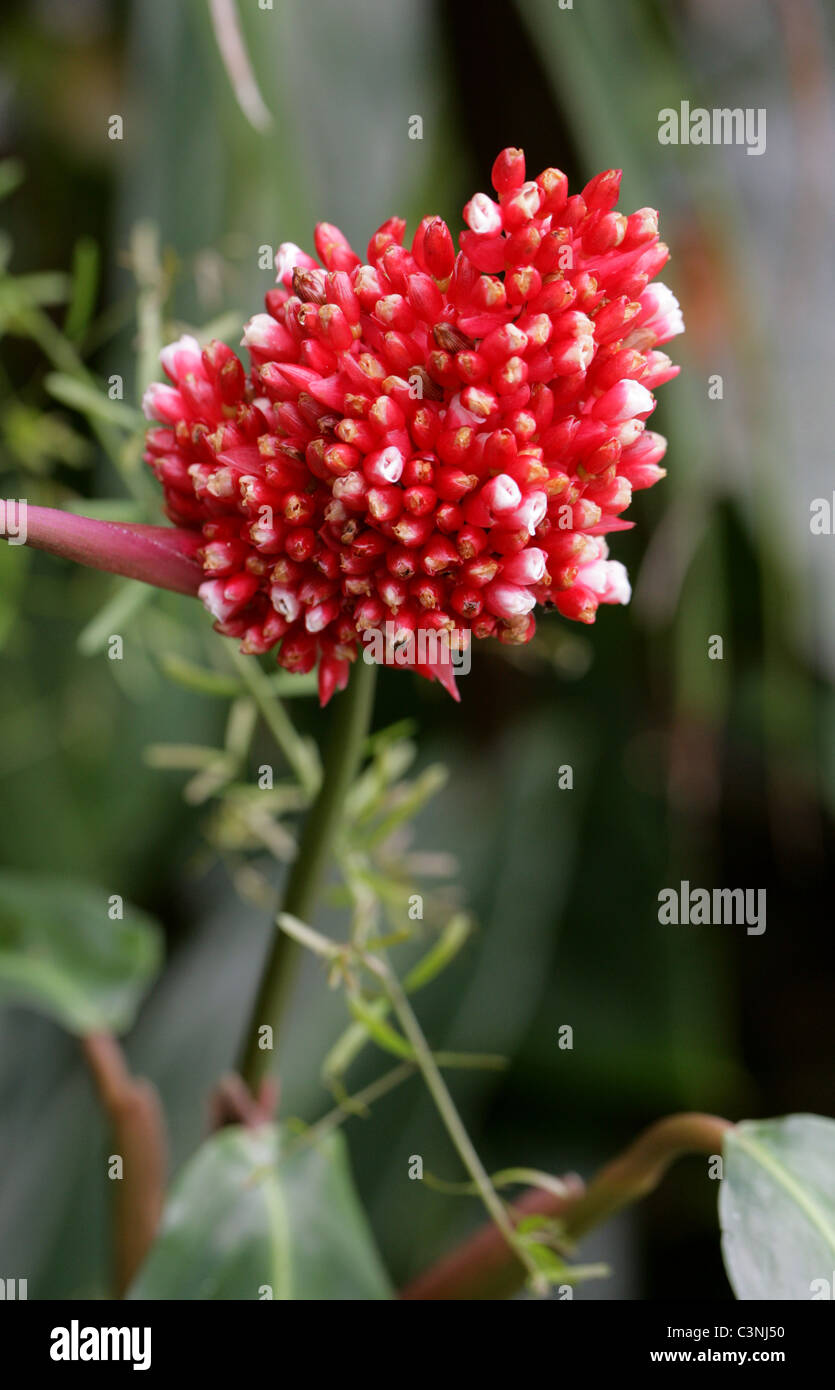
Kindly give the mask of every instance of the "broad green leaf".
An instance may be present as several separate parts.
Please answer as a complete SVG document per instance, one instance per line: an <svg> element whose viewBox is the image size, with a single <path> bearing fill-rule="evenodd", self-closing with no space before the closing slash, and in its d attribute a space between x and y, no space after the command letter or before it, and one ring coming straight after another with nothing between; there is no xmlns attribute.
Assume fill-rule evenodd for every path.
<svg viewBox="0 0 835 1390"><path fill-rule="evenodd" d="M130 1026L141 1000L157 970L161 956L161 934L152 917L124 903L122 920L109 917L110 897L107 890L83 882L23 874L0 870L0 1002L29 1005L79 1035L100 1031L123 1032Z"/></svg>
<svg viewBox="0 0 835 1390"><path fill-rule="evenodd" d="M164 1215L160 1234L127 1297L131 1299L174 1300L381 1300L391 1297L391 1290L353 1186L343 1137L335 1132L314 1143L305 1143L278 1126L257 1128L226 1127L203 1144L176 1180Z"/></svg>
<svg viewBox="0 0 835 1390"><path fill-rule="evenodd" d="M835 1271L835 1121L820 1116L799 1114L772 1120L743 1122L728 1131L724 1147L724 1171L719 1200L723 1255L729 1278L738 1299L807 1300L822 1296L823 1282L830 1298Z"/></svg>

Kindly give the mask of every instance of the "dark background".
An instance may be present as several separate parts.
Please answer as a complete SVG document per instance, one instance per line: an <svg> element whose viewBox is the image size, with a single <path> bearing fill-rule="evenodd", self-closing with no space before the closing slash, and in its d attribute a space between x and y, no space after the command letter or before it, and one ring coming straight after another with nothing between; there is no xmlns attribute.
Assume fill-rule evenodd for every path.
<svg viewBox="0 0 835 1390"><path fill-rule="evenodd" d="M621 207L658 206L673 259L662 275L681 300L688 332L670 346L683 375L662 391L654 425L669 437L668 479L632 504L636 528L613 541L636 586L630 609L604 609L593 629L545 617L530 649L479 646L458 707L419 679L387 672L380 683L376 724L415 717L423 762L446 761L451 781L420 823L420 847L453 853L481 930L455 966L421 998L420 1013L434 1045L504 1052L512 1061L504 1076L453 1081L488 1169L520 1163L587 1175L648 1122L690 1107L740 1118L832 1109L833 581L834 538L809 533L810 502L832 493L833 185L832 26L817 0L581 1L566 12L554 0L435 4L412 0L277 0L271 13L242 3L248 46L273 126L256 133L238 110L202 1L7 3L1 28L0 151L22 160L26 180L3 205L13 271L67 270L80 237L102 249L101 328L86 345L95 371L137 384L131 243L137 222L156 227L172 282L168 327L216 324L231 343L273 279L257 266L257 247L289 239L310 247L315 220L335 221L361 249L384 217L440 211L453 225L503 145L523 145L530 170L560 165L577 191L599 168L624 167ZM109 578L0 549L0 857L14 868L78 873L130 897L165 923L170 962L128 1043L131 1060L162 1088L178 1164L204 1133L207 1087L233 1059L269 921L238 899L223 868L208 862L203 809L181 801L181 778L142 761L148 743L219 740L224 706L171 688L153 660L160 647L213 643L204 614L186 599L160 598L136 617L125 667L78 650L78 635L112 591ZM92 1164L104 1141L75 1043L35 1016L7 1009L0 1016L0 1265L29 1274L31 1298L101 1292L106 1261L103 1194ZM458 1167L417 1082L347 1128L358 1183L394 1279L415 1273L481 1218L475 1203L403 1183L407 1155L420 1152L433 1172L455 1178ZM715 1192L701 1160L687 1160L642 1207L589 1239L580 1256L611 1263L612 1279L583 1287L580 1297L728 1299L716 1235ZM44 355L30 340L4 338L0 455L4 493L58 506L69 498L120 496L123 487L82 426L43 394ZM317 1068L344 1015L314 969L303 979L283 1046L283 1112L313 1119L327 1107ZM656 894L680 882L767 889L768 929L757 938L736 927L660 928ZM695 105L767 108L767 152L658 144L658 110L685 99ZM327 721L307 702L293 712L314 733ZM124 141L105 138L111 113L124 115ZM575 790L558 790L557 767L573 764ZM724 661L707 660L709 635L723 635ZM560 1024L574 1026L574 1051L557 1048ZM708 399L708 376L723 376L724 399ZM380 1061L368 1055L354 1079L371 1079ZM407 138L411 115L423 116L423 140Z"/></svg>

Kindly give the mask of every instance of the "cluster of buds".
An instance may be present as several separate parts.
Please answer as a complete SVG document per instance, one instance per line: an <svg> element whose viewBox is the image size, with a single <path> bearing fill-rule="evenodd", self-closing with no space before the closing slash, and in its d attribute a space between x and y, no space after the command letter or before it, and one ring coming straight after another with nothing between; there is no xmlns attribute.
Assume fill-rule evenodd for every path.
<svg viewBox="0 0 835 1390"><path fill-rule="evenodd" d="M278 646L278 663L294 672L318 668L322 703L347 681L350 665L371 634L385 627L402 643L422 628L445 634L460 646L476 636L523 644L533 636L537 604L590 624L600 603L626 603L630 587L622 565L609 559L605 534L624 528L631 494L663 477L664 439L644 427L655 403L652 391L678 372L659 346L684 329L678 305L668 288L649 283L669 258L652 209L626 216L615 211L621 174L608 170L571 197L564 174L551 168L527 182L523 152L507 148L492 167L494 198L479 192L466 204L458 254L445 221L427 216L407 248L404 221L393 217L372 236L364 263L335 226L319 224L314 235L318 261L290 243L279 248L277 285L243 331L251 370L221 341L203 349L188 336L164 350L161 361L172 384L149 387L146 458L164 488L168 516L178 527L201 530L204 579L199 591L220 632L240 640L244 652L261 653ZM453 667L442 660L416 668L455 691Z"/></svg>

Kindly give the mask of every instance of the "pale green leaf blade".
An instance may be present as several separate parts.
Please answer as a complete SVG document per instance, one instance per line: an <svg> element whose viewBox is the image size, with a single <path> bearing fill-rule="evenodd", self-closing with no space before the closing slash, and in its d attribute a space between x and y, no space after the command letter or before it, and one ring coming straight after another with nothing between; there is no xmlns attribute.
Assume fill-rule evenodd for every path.
<svg viewBox="0 0 835 1390"><path fill-rule="evenodd" d="M159 1236L127 1297L131 1299L171 1300L379 1300L391 1297L391 1290L354 1191L341 1134L333 1133L314 1144L303 1144L275 1126L256 1128L227 1127L205 1142L183 1170L172 1191Z"/></svg>
<svg viewBox="0 0 835 1390"><path fill-rule="evenodd" d="M0 870L0 1003L24 1004L42 1012L78 1035L99 1031L124 1032L131 1024L140 1002L158 969L161 957L161 932L154 919L125 902L121 920L108 914L120 910L106 890L84 882L24 874Z"/></svg>
<svg viewBox="0 0 835 1390"><path fill-rule="evenodd" d="M830 1296L835 1265L835 1121L820 1116L799 1114L772 1120L742 1122L728 1131L724 1149L724 1171L719 1200L723 1255L729 1278L738 1298L800 1301L820 1297L824 1280Z"/></svg>

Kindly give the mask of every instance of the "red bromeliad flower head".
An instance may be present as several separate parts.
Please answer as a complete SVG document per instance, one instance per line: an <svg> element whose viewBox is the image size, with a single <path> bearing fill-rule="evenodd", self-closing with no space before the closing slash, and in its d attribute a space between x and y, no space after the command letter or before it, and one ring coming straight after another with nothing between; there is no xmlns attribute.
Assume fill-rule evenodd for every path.
<svg viewBox="0 0 835 1390"><path fill-rule="evenodd" d="M336 227L319 223L313 236L319 261L288 243L277 254L278 285L243 332L250 370L220 341L203 350L188 336L164 350L161 361L171 384L149 387L144 410L159 425L148 432L146 459L164 487L168 517L179 527L202 533L200 594L221 632L238 639L248 654L276 648L278 663L294 672L318 668L321 702L344 684L361 647L384 628L400 642L427 628L464 644L473 636L523 644L534 634L536 604L590 624L600 603L626 603L631 593L623 565L609 559L605 535L632 525L622 519L634 491L663 477L664 439L644 427L655 405L652 391L679 371L658 347L684 329L678 304L667 287L649 283L669 258L652 209L616 213L620 172L606 171L570 197L565 176L553 168L526 182L523 152L507 148L492 167L495 198L479 192L466 204L457 255L449 228L438 216L423 219L407 249L404 221L392 217L371 237L365 264ZM421 662L419 644L415 667L456 692L451 665Z"/></svg>

